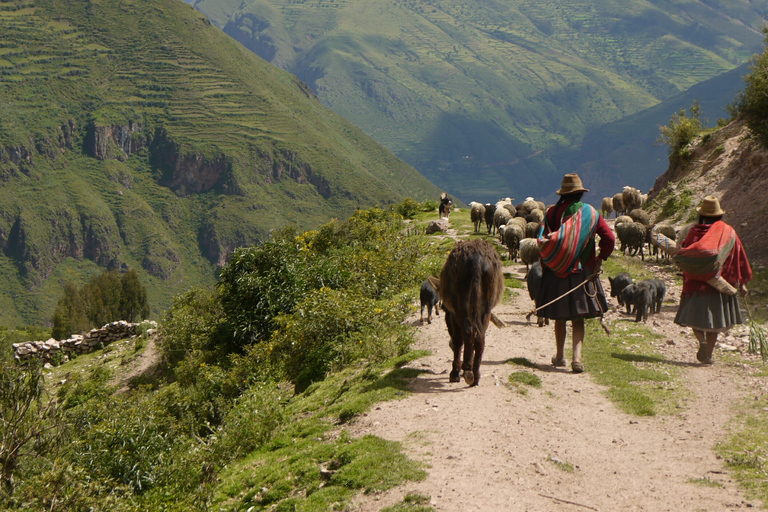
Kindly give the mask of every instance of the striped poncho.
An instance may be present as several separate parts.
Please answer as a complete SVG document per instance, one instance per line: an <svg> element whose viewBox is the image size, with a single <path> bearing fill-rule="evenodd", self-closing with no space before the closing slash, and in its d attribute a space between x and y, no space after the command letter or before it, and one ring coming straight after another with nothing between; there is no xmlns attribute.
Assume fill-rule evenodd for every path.
<svg viewBox="0 0 768 512"><path fill-rule="evenodd" d="M539 234L538 241L542 263L548 267L559 277L565 277L570 274L581 271L583 257L594 243L594 237L599 219L599 213L589 204L575 203L576 211L560 225L559 229L549 232L546 236L542 236L543 228Z"/></svg>

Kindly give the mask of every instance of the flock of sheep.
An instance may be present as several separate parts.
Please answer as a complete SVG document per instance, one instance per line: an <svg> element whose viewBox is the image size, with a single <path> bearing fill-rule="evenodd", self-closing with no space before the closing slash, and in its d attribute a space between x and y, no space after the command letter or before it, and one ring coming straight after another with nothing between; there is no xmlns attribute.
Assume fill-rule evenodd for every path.
<svg viewBox="0 0 768 512"><path fill-rule="evenodd" d="M527 268L539 259L539 253L537 235L545 216L546 206L542 201L535 201L532 197L528 197L522 204L514 205L511 198L505 198L494 204L488 203L484 204L472 201L470 205L470 215L476 232L480 231L480 225L485 222L488 234L498 234L499 240L508 250L510 260L517 261L518 256Z"/></svg>
<svg viewBox="0 0 768 512"><path fill-rule="evenodd" d="M523 203L514 205L511 198L504 198L494 204L474 202L469 203L471 219L476 233L480 231L481 225L486 224L488 234L498 234L499 242L507 248L510 261L521 260L528 268L540 257L536 239L547 208L544 203L529 196ZM627 186L624 191L602 199L601 211L604 218L608 219L613 212L616 216L614 227L620 245L619 250L634 256L639 252L642 260L645 256L644 247L649 244L649 252L659 256L660 252L665 258L669 257L658 244L652 243L658 233L674 241L677 234L674 227L666 223L652 224L649 213L641 208L647 199L647 194L642 194L638 189Z"/></svg>
<svg viewBox="0 0 768 512"><path fill-rule="evenodd" d="M486 224L488 234L498 234L499 242L508 249L509 261L521 261L526 264L528 280L535 281L542 270L530 267L539 260L539 252L537 239L547 208L544 203L529 196L523 203L514 205L511 198L504 198L494 204L474 202L469 203L471 219L476 233L480 231L482 223ZM648 243L648 253L668 260L670 255L664 251L664 244L654 243L660 235L680 243L685 237L689 228L685 228L678 233L672 225L665 223L652 224L650 214L642 208L647 199L647 194L642 194L638 189L627 186L623 191L611 197L604 198L601 205L601 212L604 218L608 219L613 212L617 216L614 225L619 250L634 257L639 252L642 260L645 256L644 248ZM643 313L642 320L648 317Z"/></svg>

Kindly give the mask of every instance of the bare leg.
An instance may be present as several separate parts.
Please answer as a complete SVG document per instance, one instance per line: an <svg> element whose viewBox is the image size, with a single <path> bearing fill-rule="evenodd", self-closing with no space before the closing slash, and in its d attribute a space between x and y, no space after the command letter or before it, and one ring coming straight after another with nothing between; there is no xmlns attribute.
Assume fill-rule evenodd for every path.
<svg viewBox="0 0 768 512"><path fill-rule="evenodd" d="M711 361L715 347L717 343L718 333L716 332L706 332L706 338L707 348L706 355L707 359Z"/></svg>
<svg viewBox="0 0 768 512"><path fill-rule="evenodd" d="M564 349L566 334L566 320L554 320L554 327L556 343L556 354L554 360L559 361L565 361L564 353Z"/></svg>
<svg viewBox="0 0 768 512"><path fill-rule="evenodd" d="M585 331L584 319L582 318L572 320L572 328L573 332L572 336L573 348L573 362L581 362L581 354Z"/></svg>

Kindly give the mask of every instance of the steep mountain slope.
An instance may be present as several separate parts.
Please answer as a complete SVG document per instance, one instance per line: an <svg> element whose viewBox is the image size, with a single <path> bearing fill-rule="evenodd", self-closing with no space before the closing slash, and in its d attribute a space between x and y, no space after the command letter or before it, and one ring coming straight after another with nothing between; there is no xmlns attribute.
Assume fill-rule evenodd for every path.
<svg viewBox="0 0 768 512"><path fill-rule="evenodd" d="M390 203L406 197L437 198L439 189L344 119L324 107L304 84L235 43L190 6L175 0L50 0L18 1L0 0L0 269L0 323L41 322L49 317L64 280L79 281L103 268L141 268L156 312L167 304L173 294L213 280L214 270L235 247L264 239L271 229L293 222L307 229L335 217L347 217L356 207Z"/></svg>
<svg viewBox="0 0 768 512"><path fill-rule="evenodd" d="M236 39L271 62L296 74L316 92L321 101L353 122L434 181L465 199L496 199L500 195L547 194L555 188L564 169L556 150L578 145L587 129L640 111L744 62L759 48L762 38L759 28L768 9L768 0L701 1L511 0L489 2L474 0L330 0L314 2L290 0L188 0Z"/></svg>
<svg viewBox="0 0 768 512"><path fill-rule="evenodd" d="M743 123L738 120L718 130L704 134L692 143L690 157L672 166L656 180L653 193L649 197L655 217L682 226L697 219L696 207L700 204L704 196L712 194L718 197L725 212L724 220L734 227L742 241L753 265L768 266L768 224L764 221L768 210L768 151L756 143Z"/></svg>
<svg viewBox="0 0 768 512"><path fill-rule="evenodd" d="M655 143L660 134L659 127L667 124L673 114L684 108L689 112L694 101L698 101L701 110L700 119L707 126L716 126L719 118L729 117L724 108L734 102L738 94L744 87L743 77L748 71L748 65L744 64L728 72L693 86L688 90L645 110L587 132L576 156L568 162L568 168L576 170L590 186L590 196L594 202L621 190L627 184L647 192L653 185L656 178L669 168L668 149L666 145Z"/></svg>

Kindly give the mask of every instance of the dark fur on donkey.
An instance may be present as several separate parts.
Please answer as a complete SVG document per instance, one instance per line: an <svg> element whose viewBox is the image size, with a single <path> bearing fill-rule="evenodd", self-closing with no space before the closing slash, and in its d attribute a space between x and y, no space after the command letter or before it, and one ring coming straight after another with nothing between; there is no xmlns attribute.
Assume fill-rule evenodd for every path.
<svg viewBox="0 0 768 512"><path fill-rule="evenodd" d="M454 353L453 367L449 378L451 382L460 382L460 370L464 371L464 381L471 386L478 385L480 377L480 366L485 343L485 333L491 319L499 327L505 325L492 314L492 310L501 300L504 289L504 280L501 260L492 243L486 240L476 239L468 241L461 241L456 244L450 253L441 271L439 280L430 279L433 285L437 284L445 314L445 319L450 337L450 345ZM464 352L462 363L462 348Z"/></svg>
<svg viewBox="0 0 768 512"><path fill-rule="evenodd" d="M431 322L433 306L435 310L435 315L439 316L439 308L437 307L439 302L439 294L438 292L428 279L422 283L420 291L420 303L421 307L420 314L420 323L423 325L424 320L423 315L425 306L427 307L428 313L427 320L429 325Z"/></svg>

